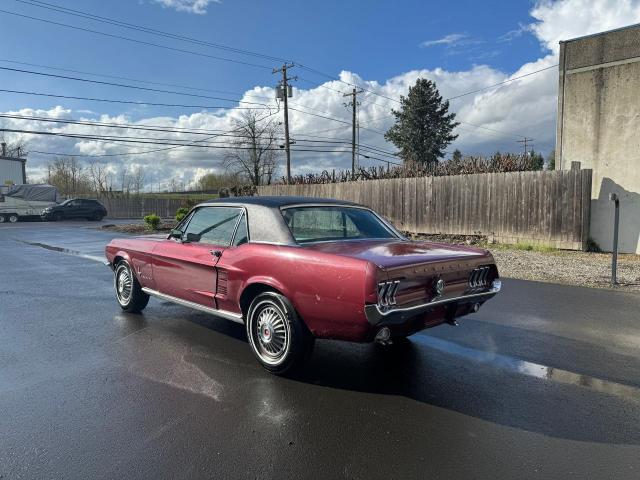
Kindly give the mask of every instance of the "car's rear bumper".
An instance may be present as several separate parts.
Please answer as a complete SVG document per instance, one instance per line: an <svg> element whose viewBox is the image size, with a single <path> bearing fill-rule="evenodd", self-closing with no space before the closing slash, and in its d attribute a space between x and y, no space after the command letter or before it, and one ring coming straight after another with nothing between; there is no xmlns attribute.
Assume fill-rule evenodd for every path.
<svg viewBox="0 0 640 480"><path fill-rule="evenodd" d="M475 292L457 296L444 298L435 298L429 302L411 306L385 309L381 309L378 305L365 305L365 315L369 324L377 329L386 326L398 326L408 322L411 322L418 317L423 317L431 313L442 312L452 318L442 318L442 321L452 320L461 314L470 313L470 309L477 304L481 304L493 297L501 290L501 280L495 279L489 289L479 292Z"/></svg>

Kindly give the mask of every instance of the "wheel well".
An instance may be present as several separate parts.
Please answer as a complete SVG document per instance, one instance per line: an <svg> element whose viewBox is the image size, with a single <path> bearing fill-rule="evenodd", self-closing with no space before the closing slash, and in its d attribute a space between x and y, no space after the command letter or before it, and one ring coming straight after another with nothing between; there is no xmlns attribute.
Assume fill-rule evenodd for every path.
<svg viewBox="0 0 640 480"><path fill-rule="evenodd" d="M245 318L252 300L258 295L265 292L272 292L281 293L275 288L269 285L260 283L254 283L245 288L241 295L240 300L240 305L242 313Z"/></svg>

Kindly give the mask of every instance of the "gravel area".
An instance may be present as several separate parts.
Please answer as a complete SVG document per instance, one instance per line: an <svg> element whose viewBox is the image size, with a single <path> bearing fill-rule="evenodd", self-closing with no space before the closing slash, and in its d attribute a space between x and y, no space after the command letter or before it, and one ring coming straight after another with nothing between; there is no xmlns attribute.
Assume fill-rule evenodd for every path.
<svg viewBox="0 0 640 480"><path fill-rule="evenodd" d="M568 251L560 251L544 252L510 249L502 247L496 248L489 247L497 263L501 276L513 278L600 288L611 288L610 282L611 276L611 254ZM640 255L620 255L618 262L618 281L620 285L616 289L640 292Z"/></svg>

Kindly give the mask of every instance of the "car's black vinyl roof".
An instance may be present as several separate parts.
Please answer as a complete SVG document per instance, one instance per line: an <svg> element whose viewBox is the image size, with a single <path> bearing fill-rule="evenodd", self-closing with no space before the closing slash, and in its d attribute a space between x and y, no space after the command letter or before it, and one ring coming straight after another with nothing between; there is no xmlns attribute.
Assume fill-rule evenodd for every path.
<svg viewBox="0 0 640 480"><path fill-rule="evenodd" d="M241 204L258 205L266 207L277 208L291 205L306 204L334 204L352 206L360 206L359 204L347 201L323 198L318 198L298 196L246 196L242 197L229 197L217 199L205 202L200 205L231 204Z"/></svg>

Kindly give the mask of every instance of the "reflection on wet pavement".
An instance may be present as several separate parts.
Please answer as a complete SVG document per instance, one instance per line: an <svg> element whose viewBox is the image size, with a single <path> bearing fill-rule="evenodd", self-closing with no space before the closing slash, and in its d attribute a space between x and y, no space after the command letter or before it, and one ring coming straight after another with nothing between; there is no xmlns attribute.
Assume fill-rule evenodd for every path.
<svg viewBox="0 0 640 480"><path fill-rule="evenodd" d="M493 352L474 349L427 335L416 335L411 337L411 340L440 351L456 355L473 361L492 365L498 368L509 370L528 376L563 384L579 386L598 392L640 402L640 388L593 377L511 357Z"/></svg>

